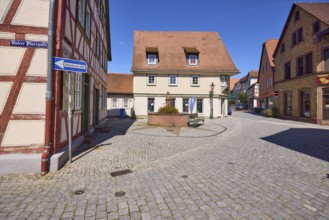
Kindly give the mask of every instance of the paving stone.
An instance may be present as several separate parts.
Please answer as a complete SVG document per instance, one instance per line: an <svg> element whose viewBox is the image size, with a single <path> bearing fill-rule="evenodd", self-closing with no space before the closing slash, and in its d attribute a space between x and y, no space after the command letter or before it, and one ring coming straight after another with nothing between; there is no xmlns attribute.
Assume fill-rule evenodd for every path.
<svg viewBox="0 0 329 220"><path fill-rule="evenodd" d="M204 125L197 128L181 128L179 133L174 134L164 128L148 127L145 120L110 120L106 126L112 126L106 133L98 133L92 144L84 144L75 156L74 163L44 177L33 174L17 174L0 176L0 219L46 219L49 215L49 219L208 219L326 219L329 214L329 182L327 178L329 157L326 147L329 140L329 127L291 121L269 118L242 112L234 112L229 118L206 120ZM113 178L109 173L129 168L134 172ZM84 193L78 196L71 194L78 189L85 189ZM121 190L127 193L122 197L117 197L113 194ZM184 174L188 178L181 178Z"/></svg>

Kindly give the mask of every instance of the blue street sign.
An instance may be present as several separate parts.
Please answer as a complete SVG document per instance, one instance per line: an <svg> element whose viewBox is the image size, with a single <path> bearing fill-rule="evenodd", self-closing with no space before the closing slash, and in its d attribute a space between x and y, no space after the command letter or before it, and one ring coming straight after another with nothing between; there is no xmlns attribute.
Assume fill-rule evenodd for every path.
<svg viewBox="0 0 329 220"><path fill-rule="evenodd" d="M194 106L196 101L196 97L191 97L190 104L190 113L193 113Z"/></svg>
<svg viewBox="0 0 329 220"><path fill-rule="evenodd" d="M58 57L54 57L53 60L53 69L62 71L66 71L77 72L86 73L87 71L87 64L85 61L75 60L63 58Z"/></svg>

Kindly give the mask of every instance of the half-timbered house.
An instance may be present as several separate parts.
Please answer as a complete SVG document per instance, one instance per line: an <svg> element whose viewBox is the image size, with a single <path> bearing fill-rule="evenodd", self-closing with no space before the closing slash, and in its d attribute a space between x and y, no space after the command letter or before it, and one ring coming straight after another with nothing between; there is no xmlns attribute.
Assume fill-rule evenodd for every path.
<svg viewBox="0 0 329 220"><path fill-rule="evenodd" d="M42 171L44 175L49 170L56 170L67 160L68 130L68 77L72 76L72 103L73 115L72 126L73 146L81 145L85 135L92 132L100 124L106 120L107 61L111 59L109 28L109 3L105 0L48 0L17 0L11 1L5 0L0 3L0 124L0 154L23 154L27 158L31 155L42 154L43 167ZM53 56L85 61L87 65L87 73L70 73L52 69L53 63ZM40 158L36 163L36 169L40 169Z"/></svg>

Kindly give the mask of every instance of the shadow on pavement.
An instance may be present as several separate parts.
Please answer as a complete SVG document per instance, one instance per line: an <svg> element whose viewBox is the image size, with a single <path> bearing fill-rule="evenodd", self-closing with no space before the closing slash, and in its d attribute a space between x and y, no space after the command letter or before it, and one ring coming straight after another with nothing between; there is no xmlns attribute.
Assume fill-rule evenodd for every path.
<svg viewBox="0 0 329 220"><path fill-rule="evenodd" d="M86 142L82 144L79 148L74 154L74 160L77 160L81 158L87 154L95 150L99 147L104 146L111 145L111 143L103 143L107 140L119 135L125 135L131 126L136 120L126 119L119 119L113 118L115 119L109 119L105 126L103 126L109 128L107 129L103 129L97 130L92 134L91 135L92 137L90 141L86 143Z"/></svg>
<svg viewBox="0 0 329 220"><path fill-rule="evenodd" d="M290 128L290 129L273 135L261 138L261 139L281 146L307 155L329 162L329 130L322 129L300 128Z"/></svg>

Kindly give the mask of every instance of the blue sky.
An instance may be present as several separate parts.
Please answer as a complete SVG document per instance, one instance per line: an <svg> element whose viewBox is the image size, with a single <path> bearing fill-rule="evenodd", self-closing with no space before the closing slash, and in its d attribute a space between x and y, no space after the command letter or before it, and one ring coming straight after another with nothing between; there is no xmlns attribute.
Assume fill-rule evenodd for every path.
<svg viewBox="0 0 329 220"><path fill-rule="evenodd" d="M284 25L293 2L297 2L290 0L212 0L162 0L158 1L150 0L110 0L110 20L112 55L112 61L109 62L108 71L118 73L131 73L133 45L133 31L138 30L163 31L203 31L218 32L222 39L235 64L241 73L232 77L239 78L247 74L248 71L258 69L260 60L262 45L266 40L274 38L279 38ZM314 0L306 0L302 2L314 2ZM326 1L316 1L319 2L328 2Z"/></svg>

